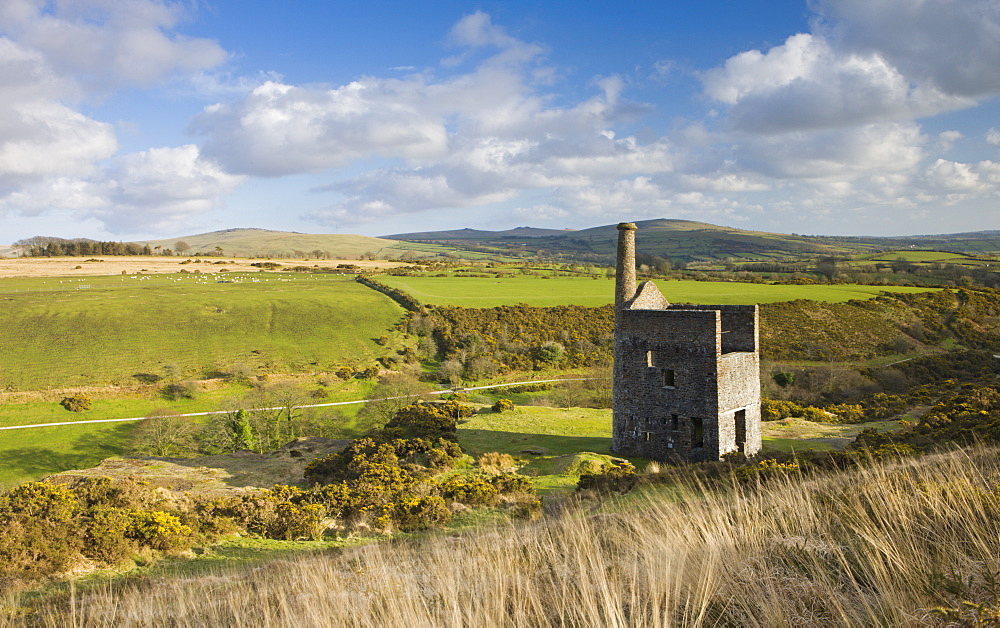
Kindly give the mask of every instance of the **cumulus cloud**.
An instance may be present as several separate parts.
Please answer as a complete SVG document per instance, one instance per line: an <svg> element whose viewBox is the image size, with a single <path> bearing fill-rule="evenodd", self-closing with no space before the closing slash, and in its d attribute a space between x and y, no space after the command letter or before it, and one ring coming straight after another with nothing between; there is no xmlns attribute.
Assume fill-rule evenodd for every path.
<svg viewBox="0 0 1000 628"><path fill-rule="evenodd" d="M918 165L925 155L923 147L926 139L916 123L885 123L867 125L851 129L804 133L789 133L747 138L736 148L737 161L746 169L779 179L790 178L813 180L824 179L848 180L873 173L908 171Z"/></svg>
<svg viewBox="0 0 1000 628"><path fill-rule="evenodd" d="M758 133L840 127L883 121L908 120L975 105L980 98L1000 93L1000 76L995 69L1000 63L1000 6L992 0L879 0L820 0L813 5L821 14L811 33L799 33L767 51L750 50L730 58L723 66L705 72L702 77L706 95L729 106L729 120L736 129Z"/></svg>
<svg viewBox="0 0 1000 628"><path fill-rule="evenodd" d="M0 190L12 191L14 186L29 185L47 177L83 176L94 171L96 162L112 156L117 149L117 142L111 125L93 120L60 102L60 95L73 92L72 85L52 71L41 54L0 36Z"/></svg>
<svg viewBox="0 0 1000 628"><path fill-rule="evenodd" d="M880 56L915 83L928 82L947 94L963 97L977 97L1000 93L1000 74L995 70L1000 64L1000 5L994 0L819 0L814 6L827 21L832 36L844 49Z"/></svg>
<svg viewBox="0 0 1000 628"><path fill-rule="evenodd" d="M187 38L172 32L185 16L184 4L163 0L78 0L55 3L39 0L6 0L0 4L0 211L32 216L65 209L78 216L99 218L113 232L158 230L213 207L222 195L232 190L243 178L226 174L213 162L201 158L195 146L154 149L112 159L119 149L113 126L81 113L78 102L122 85L147 86L181 72L197 74L222 62L227 56L216 43L203 39Z"/></svg>
<svg viewBox="0 0 1000 628"><path fill-rule="evenodd" d="M10 0L0 12L1 29L24 45L42 53L56 73L75 77L90 86L104 88L124 84L149 85L175 72L192 72L216 66L228 57L217 43L206 39L184 37L171 32L185 17L185 7L182 3L163 0L78 0L53 4L41 0Z"/></svg>
<svg viewBox="0 0 1000 628"><path fill-rule="evenodd" d="M186 224L192 217L210 210L245 180L245 177L227 174L213 161L202 158L196 145L187 145L174 148L157 148L126 155L116 160L99 185L103 193L103 201L100 206L90 208L83 215L101 220L110 231L117 233L153 230L159 232L168 232Z"/></svg>
<svg viewBox="0 0 1000 628"><path fill-rule="evenodd" d="M202 112L193 122L191 128L194 132L207 135L204 150L234 171L263 176L276 176L340 167L360 158L375 155L415 158L442 154L446 148L447 136L443 120L422 114L416 106L423 100L423 82L419 77L407 80L362 79L336 89L320 90L267 82L255 89L244 99L235 103L214 105Z"/></svg>
<svg viewBox="0 0 1000 628"><path fill-rule="evenodd" d="M996 147L1000 147L1000 130L995 128L991 127L987 132L985 136L986 142L990 145Z"/></svg>
<svg viewBox="0 0 1000 628"><path fill-rule="evenodd" d="M729 120L737 130L762 133L832 128L889 120L915 118L970 104L968 99L944 93L932 86L924 85L913 86L897 69L876 53L847 53L837 50L824 38L810 34L799 34L765 53L755 50L742 53L728 60L723 67L706 72L703 77L706 93L711 97L730 106Z"/></svg>
<svg viewBox="0 0 1000 628"><path fill-rule="evenodd" d="M201 156L196 145L186 145L174 148L157 148L124 155L115 159L105 168L87 178L55 177L42 178L22 186L0 198L0 210L16 210L22 215L37 216L53 210L68 210L78 217L98 219L111 233L157 232L170 234L188 225L192 219L221 205L225 197L244 181L245 177L227 174L215 163Z"/></svg>
<svg viewBox="0 0 1000 628"><path fill-rule="evenodd" d="M956 130L941 131L932 141L922 132L918 119L975 105L1000 91L1000 77L995 70L1000 59L1000 6L992 0L878 0L818 0L810 5L818 12L810 32L791 35L783 43L766 50L748 50L701 74L704 94L721 107L713 134L702 129L702 152L709 159L679 181L683 186L712 193L725 191L706 186L706 181L722 181L721 174L755 182L780 192L781 204L817 215L837 216L839 211L891 207L906 208L994 197L997 185L991 178L992 162L962 163L936 157L952 150L964 134ZM1000 133L986 133L986 142L1000 146ZM691 147L696 142L678 134Z"/></svg>
<svg viewBox="0 0 1000 628"><path fill-rule="evenodd" d="M366 222L395 213L482 206L506 202L533 190L614 183L619 178L670 171L675 165L668 140L641 143L633 135L618 137L612 128L649 110L622 97L624 81L614 76L596 78L592 97L568 106L554 106L545 81L537 81L543 48L514 39L480 12L463 18L451 32L450 41L469 50L490 52L468 68L440 75L430 72L399 78L366 77L334 88L302 87L273 82L263 84L241 100L209 106L192 123L191 130L204 136L204 153L231 171L261 176L327 171L375 157L393 163L320 189L343 197L338 203L309 213L310 217L324 223Z"/></svg>
<svg viewBox="0 0 1000 628"><path fill-rule="evenodd" d="M938 134L937 149L942 152L948 152L952 150L956 142L962 139L965 136L959 131L952 130L950 131L945 131Z"/></svg>

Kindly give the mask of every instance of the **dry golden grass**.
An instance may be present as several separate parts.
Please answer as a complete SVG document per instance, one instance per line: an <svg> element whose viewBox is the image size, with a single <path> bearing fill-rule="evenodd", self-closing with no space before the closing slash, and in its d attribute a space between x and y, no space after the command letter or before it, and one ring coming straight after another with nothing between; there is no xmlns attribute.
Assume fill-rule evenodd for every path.
<svg viewBox="0 0 1000 628"><path fill-rule="evenodd" d="M626 626L945 625L933 607L963 607L971 618L978 604L996 605L998 599L1000 498L998 450L978 450L931 456L825 476L776 478L763 487L741 487L707 493L695 485L681 486L667 498L656 492L628 500L613 512L587 513L580 507L536 522L481 529L464 535L376 545L209 576L140 581L73 596L7 620L8 624L31 621L39 625L122 626Z"/></svg>
<svg viewBox="0 0 1000 628"><path fill-rule="evenodd" d="M27 277L102 276L118 275L124 272L128 274L144 273L149 274L177 273L184 269L201 269L205 271L225 268L231 271L255 272L261 269L249 265L263 261L279 262L283 267L308 266L335 267L339 264L352 264L365 268L391 268L405 264L380 260L330 260L272 259L266 260L228 257L220 258L189 258L203 260L199 265L179 265L188 258L182 256L166 257L144 256L96 256L97 262L86 262L84 257L24 258L0 258L0 278ZM217 261L225 261L225 265L216 265Z"/></svg>

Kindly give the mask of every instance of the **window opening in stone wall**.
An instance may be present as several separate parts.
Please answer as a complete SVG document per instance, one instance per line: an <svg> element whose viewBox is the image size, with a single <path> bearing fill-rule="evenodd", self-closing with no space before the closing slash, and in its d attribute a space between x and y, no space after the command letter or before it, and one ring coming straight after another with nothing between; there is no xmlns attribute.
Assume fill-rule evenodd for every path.
<svg viewBox="0 0 1000 628"><path fill-rule="evenodd" d="M739 452L744 453L746 441L746 409L740 409L735 412L735 431L736 445Z"/></svg>
<svg viewBox="0 0 1000 628"><path fill-rule="evenodd" d="M650 441L651 437L651 433L649 432L645 432L644 434L644 438L646 442Z"/></svg>
<svg viewBox="0 0 1000 628"><path fill-rule="evenodd" d="M672 414L670 420L670 429L675 431L678 429L679 419L678 414Z"/></svg>
<svg viewBox="0 0 1000 628"><path fill-rule="evenodd" d="M675 373L674 369L663 369L663 383L664 387L674 388L675 384Z"/></svg>
<svg viewBox="0 0 1000 628"><path fill-rule="evenodd" d="M692 418L692 448L700 448L704 447L704 428L702 418Z"/></svg>

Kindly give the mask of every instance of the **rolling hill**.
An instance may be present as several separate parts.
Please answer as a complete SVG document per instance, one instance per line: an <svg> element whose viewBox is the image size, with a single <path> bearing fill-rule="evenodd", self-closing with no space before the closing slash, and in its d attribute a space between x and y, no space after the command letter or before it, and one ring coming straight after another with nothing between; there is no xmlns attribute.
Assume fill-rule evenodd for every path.
<svg viewBox="0 0 1000 628"><path fill-rule="evenodd" d="M677 262L711 261L728 259L770 261L806 256L815 257L868 253L905 248L980 253L1000 253L1000 231L919 236L873 237L808 236L745 230L694 221L670 219L637 221L637 248L644 254L665 257ZM573 231L560 231L523 228L494 232L469 229L394 235L394 239L421 242L433 241L482 251L493 250L498 252L514 250L539 252L604 263L612 262L617 240L617 227L613 224Z"/></svg>
<svg viewBox="0 0 1000 628"><path fill-rule="evenodd" d="M217 246L222 249L223 255L267 257L302 257L307 255L334 258L355 258L368 253L380 258L402 256L408 249L406 245L397 241L358 235L332 234L309 234L252 228L239 228L174 238L138 242L153 247L170 248L178 254L214 254ZM176 251L178 241L186 242L191 248L183 252Z"/></svg>
<svg viewBox="0 0 1000 628"><path fill-rule="evenodd" d="M572 230L561 230L536 228L524 226L502 231L493 231L479 230L467 228L456 230L411 233L381 236L386 239L409 241L438 240L487 240L521 238L536 238L546 236L559 236L576 232Z"/></svg>

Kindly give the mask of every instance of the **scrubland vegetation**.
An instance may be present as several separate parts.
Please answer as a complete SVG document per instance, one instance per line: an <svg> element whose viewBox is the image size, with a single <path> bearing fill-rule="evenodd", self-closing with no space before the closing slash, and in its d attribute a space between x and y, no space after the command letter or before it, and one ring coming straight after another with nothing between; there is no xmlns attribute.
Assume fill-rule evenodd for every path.
<svg viewBox="0 0 1000 628"><path fill-rule="evenodd" d="M708 486L694 478L680 479L667 490L647 489L639 496L620 502L567 501L559 513L533 523L508 523L464 533L306 556L252 569L232 570L180 579L109 583L36 601L11 599L7 608L7 623L30 621L39 625L297 625L301 626L470 625L743 625L988 625L998 620L1000 593L997 588L996 523L1000 515L998 451L983 448L868 464L822 475L795 473L774 474L764 482L719 482Z"/></svg>
<svg viewBox="0 0 1000 628"><path fill-rule="evenodd" d="M765 451L758 457L678 467L610 455L611 282L606 269L584 264L534 265L422 263L360 280L282 270L247 276L112 277L89 280L90 289L43 279L0 281L11 369L4 371L0 425L156 415L135 424L76 425L0 432L0 450L8 464L0 477L11 484L120 455L139 456L16 486L0 495L0 623L14 625L542 625L813 625L987 625L1000 620L996 529L1000 519L1000 390L996 382L1000 344L1000 293L936 265L955 260L922 253L909 259L843 261L813 260L801 268L691 270L650 258L644 269L672 302L761 303ZM444 404L412 403L434 388L549 378L554 375L586 379L460 392ZM277 562L225 560L227 544L306 548ZM882 264L928 288L837 284L851 277L874 277ZM303 406L367 397L385 398L364 406L306 410ZM672 280L702 273L704 279L754 278L754 283ZM218 571L184 571L218 556ZM158 563L186 576L155 575ZM226 410L203 418L176 413ZM160 467L177 475L156 479Z"/></svg>

